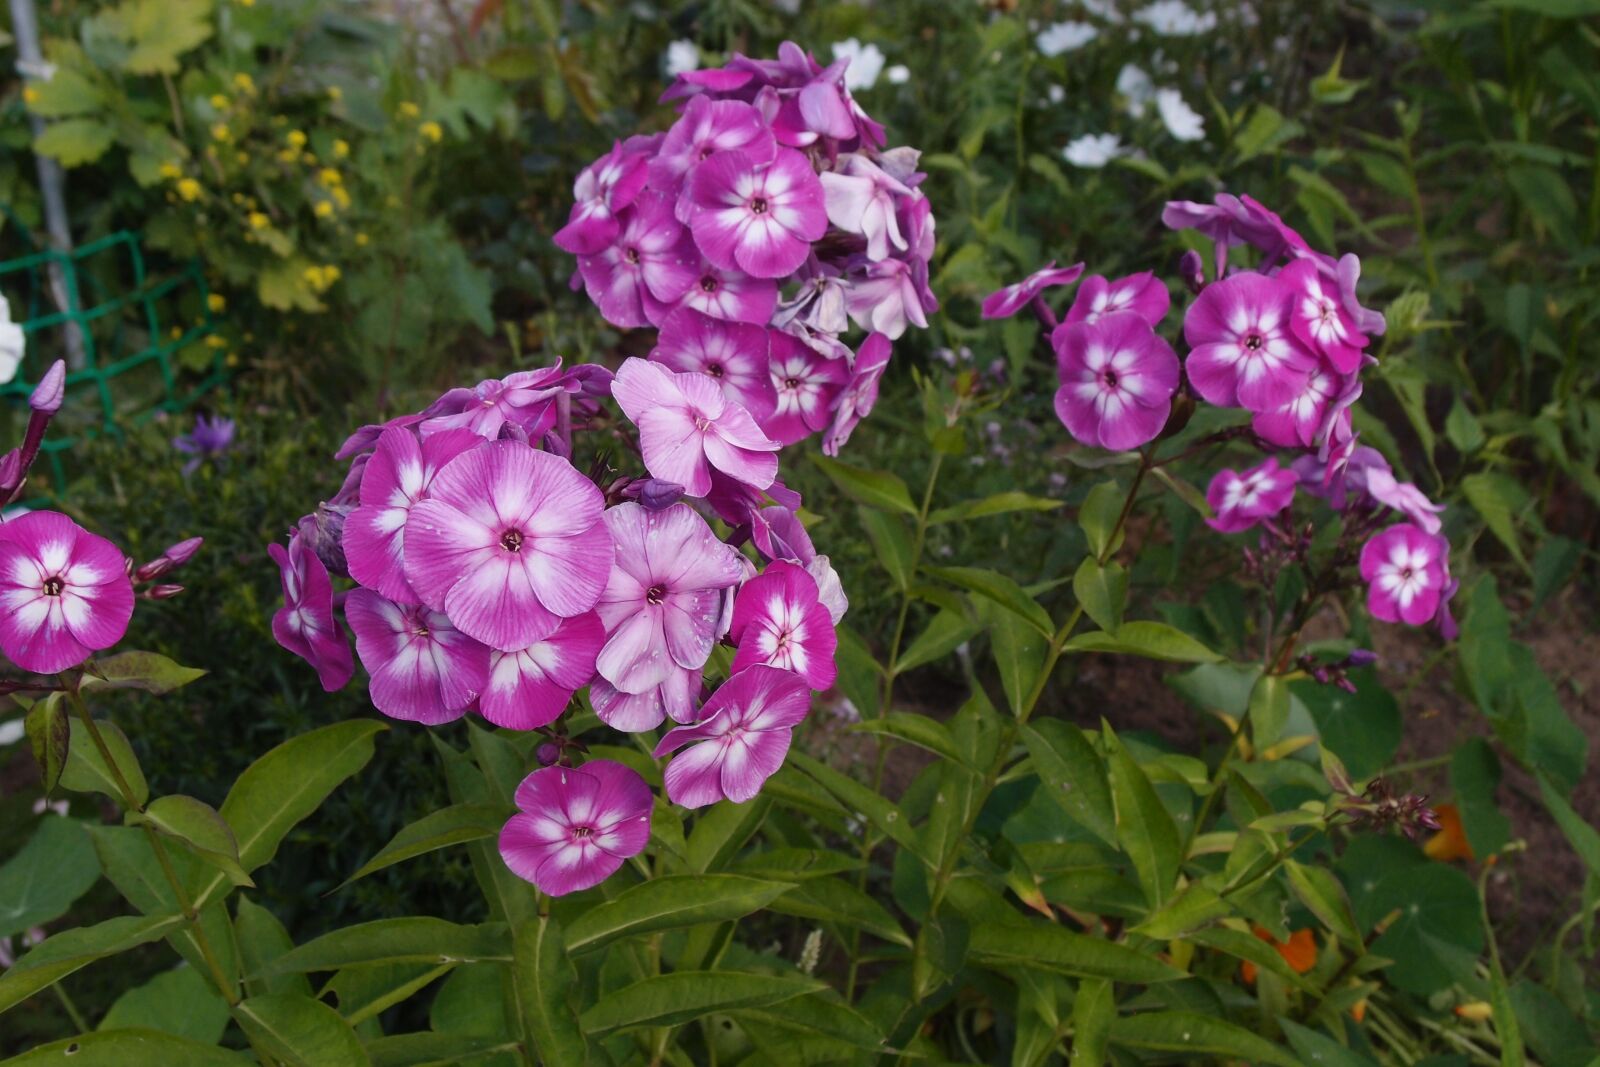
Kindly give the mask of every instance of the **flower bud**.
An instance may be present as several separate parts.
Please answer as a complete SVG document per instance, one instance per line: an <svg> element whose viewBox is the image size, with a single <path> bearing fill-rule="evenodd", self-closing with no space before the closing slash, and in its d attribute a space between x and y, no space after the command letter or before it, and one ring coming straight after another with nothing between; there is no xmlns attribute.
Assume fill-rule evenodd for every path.
<svg viewBox="0 0 1600 1067"><path fill-rule="evenodd" d="M152 600L163 600L173 598L183 592L184 586L176 584L160 584L151 587L144 592L144 596Z"/></svg>
<svg viewBox="0 0 1600 1067"><path fill-rule="evenodd" d="M175 544L163 552L161 556L142 565L132 571L131 577L136 582L147 582L178 568L188 561L202 545L204 538L196 537Z"/></svg>
<svg viewBox="0 0 1600 1067"><path fill-rule="evenodd" d="M1347 666L1353 669L1366 667L1376 663L1379 657L1376 652L1367 649L1357 648L1351 651L1346 660Z"/></svg>
<svg viewBox="0 0 1600 1067"><path fill-rule="evenodd" d="M359 504L359 494L366 466L372 457L372 453L364 453L355 457L339 490L328 503L332 505L349 505L353 507Z"/></svg>
<svg viewBox="0 0 1600 1067"><path fill-rule="evenodd" d="M313 521L308 528L312 538L311 545L315 553L330 573L342 577L348 577L348 565L342 541L342 535L346 519L355 508L353 504L326 502L319 506Z"/></svg>
<svg viewBox="0 0 1600 1067"><path fill-rule="evenodd" d="M1178 272L1183 281L1193 293L1198 294L1204 286L1205 282L1203 261L1198 251L1188 250L1181 256L1178 265Z"/></svg>
<svg viewBox="0 0 1600 1067"><path fill-rule="evenodd" d="M25 479L26 474L20 449L13 449L0 458L0 505L8 504L16 498Z"/></svg>
<svg viewBox="0 0 1600 1067"><path fill-rule="evenodd" d="M678 484L657 479L649 478L631 483L625 491L626 495L635 496L643 506L650 510L656 511L668 509L681 498L686 488Z"/></svg>
<svg viewBox="0 0 1600 1067"><path fill-rule="evenodd" d="M66 368L64 361L58 359L49 369L32 392L29 401L30 409L43 415L54 415L60 408L64 399Z"/></svg>
<svg viewBox="0 0 1600 1067"><path fill-rule="evenodd" d="M538 745L535 750L535 756L541 766L550 766L555 764L561 756L561 746L553 742L546 741Z"/></svg>

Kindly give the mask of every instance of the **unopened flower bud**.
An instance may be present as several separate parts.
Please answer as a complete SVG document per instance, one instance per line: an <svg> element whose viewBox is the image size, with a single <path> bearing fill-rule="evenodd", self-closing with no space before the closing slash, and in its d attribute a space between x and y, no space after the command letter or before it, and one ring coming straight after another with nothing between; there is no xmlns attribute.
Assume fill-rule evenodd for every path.
<svg viewBox="0 0 1600 1067"><path fill-rule="evenodd" d="M1178 265L1178 272L1185 284L1193 293L1198 294L1205 285L1203 259L1197 251L1189 250L1180 257Z"/></svg>
<svg viewBox="0 0 1600 1067"><path fill-rule="evenodd" d="M1376 663L1379 657L1376 652L1367 649L1355 648L1348 656L1346 660L1347 666L1353 669L1366 667Z"/></svg>
<svg viewBox="0 0 1600 1067"><path fill-rule="evenodd" d="M631 483L626 491L628 495L634 495L645 508L655 511L664 510L678 501L684 493L685 487L676 483L650 478Z"/></svg>
<svg viewBox="0 0 1600 1067"><path fill-rule="evenodd" d="M158 584L147 589L144 594L150 600L162 600L174 598L184 591L184 586L176 584Z"/></svg>
<svg viewBox="0 0 1600 1067"><path fill-rule="evenodd" d="M1181 432L1186 427L1196 408L1196 403L1193 397L1181 391L1173 400L1171 412L1159 435L1161 439L1169 438Z"/></svg>
<svg viewBox="0 0 1600 1067"><path fill-rule="evenodd" d="M195 537L180 542L171 546L160 556L140 566L131 573L133 581L142 583L155 579L181 566L188 561L203 544L203 538Z"/></svg>
<svg viewBox="0 0 1600 1067"><path fill-rule="evenodd" d="M562 751L561 746L553 742L543 742L535 748L535 757L541 766L553 766L559 759Z"/></svg>
<svg viewBox="0 0 1600 1067"><path fill-rule="evenodd" d="M66 369L65 361L58 359L44 375L30 396L29 405L33 411L46 415L53 415L60 409L64 398Z"/></svg>
<svg viewBox="0 0 1600 1067"><path fill-rule="evenodd" d="M20 449L13 449L0 458L0 505L11 503L19 492L26 475Z"/></svg>
<svg viewBox="0 0 1600 1067"><path fill-rule="evenodd" d="M348 566L342 540L343 531L346 519L355 508L353 504L325 502L317 510L314 523L309 527L312 538L311 546L330 574L348 578Z"/></svg>

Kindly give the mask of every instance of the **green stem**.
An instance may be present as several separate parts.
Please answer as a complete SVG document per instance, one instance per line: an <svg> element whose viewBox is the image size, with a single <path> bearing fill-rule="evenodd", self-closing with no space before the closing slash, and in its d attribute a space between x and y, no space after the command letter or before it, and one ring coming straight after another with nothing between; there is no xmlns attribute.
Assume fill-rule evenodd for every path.
<svg viewBox="0 0 1600 1067"><path fill-rule="evenodd" d="M75 1003L58 981L50 987L67 1013L76 1033L82 1034L89 1032L90 1028Z"/></svg>

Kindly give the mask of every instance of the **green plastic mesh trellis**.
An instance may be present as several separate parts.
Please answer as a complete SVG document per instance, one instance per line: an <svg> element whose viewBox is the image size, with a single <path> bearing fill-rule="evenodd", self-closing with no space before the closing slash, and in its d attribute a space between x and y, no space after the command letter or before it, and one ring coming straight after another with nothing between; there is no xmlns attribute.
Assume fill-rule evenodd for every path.
<svg viewBox="0 0 1600 1067"><path fill-rule="evenodd" d="M27 340L25 358L14 379L0 387L0 417L6 421L0 441L18 442L27 416L26 400L38 378L57 358L69 358L66 400L41 449L41 467L35 467L35 487L47 469L51 488L63 487L67 479L69 450L79 441L101 434L118 434L161 413L182 411L227 378L222 348L207 342L217 331L203 275L196 261L156 278L148 277L139 235L123 230L66 252L40 246L7 209L0 247L8 253L21 244L26 254L0 260L0 290L10 302L12 318L22 326ZM68 331L76 328L81 339L82 365L72 364ZM58 267L65 305L63 311L52 293L52 266Z"/></svg>

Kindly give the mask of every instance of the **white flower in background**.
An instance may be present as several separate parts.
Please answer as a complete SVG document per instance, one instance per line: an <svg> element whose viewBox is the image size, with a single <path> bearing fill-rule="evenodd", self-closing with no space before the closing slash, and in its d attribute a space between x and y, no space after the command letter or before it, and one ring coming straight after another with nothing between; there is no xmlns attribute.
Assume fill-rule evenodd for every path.
<svg viewBox="0 0 1600 1067"><path fill-rule="evenodd" d="M1086 13L1112 24L1120 24L1125 21L1117 0L1079 0L1080 5Z"/></svg>
<svg viewBox="0 0 1600 1067"><path fill-rule="evenodd" d="M671 42L668 46L665 57L665 72L668 77L674 77L698 69L700 61L700 53L696 43L686 38Z"/></svg>
<svg viewBox="0 0 1600 1067"><path fill-rule="evenodd" d="M1181 0L1157 0L1135 12L1132 17L1136 21L1144 24L1158 34L1166 36L1193 36L1208 32L1215 28L1218 20L1214 12L1197 12Z"/></svg>
<svg viewBox="0 0 1600 1067"><path fill-rule="evenodd" d="M901 64L897 64L887 68L884 75L889 83L898 85L907 83L910 79L910 72L908 66Z"/></svg>
<svg viewBox="0 0 1600 1067"><path fill-rule="evenodd" d="M1100 169L1124 151L1119 137L1114 134L1106 134L1088 134L1075 139L1065 146L1062 152L1064 159L1070 164L1076 167L1090 169Z"/></svg>
<svg viewBox="0 0 1600 1067"><path fill-rule="evenodd" d="M1204 120L1184 100L1176 89L1164 88L1156 91L1155 101L1162 120L1168 131L1175 139L1186 142L1200 140L1205 136Z"/></svg>
<svg viewBox="0 0 1600 1067"><path fill-rule="evenodd" d="M1066 95L1066 91L1064 87L1058 84L1051 84L1047 90L1047 99L1050 104L1061 104L1065 99Z"/></svg>
<svg viewBox="0 0 1600 1067"><path fill-rule="evenodd" d="M866 90L873 87L884 67L885 57L876 45L871 43L864 45L854 37L832 44L832 53L836 61L847 56L850 61L845 73L845 87L850 91Z"/></svg>
<svg viewBox="0 0 1600 1067"><path fill-rule="evenodd" d="M17 375L26 344L26 338L21 326L12 321L9 304L4 296L0 294L0 385L10 381Z"/></svg>
<svg viewBox="0 0 1600 1067"><path fill-rule="evenodd" d="M0 748L15 744L25 736L25 719L20 718L0 723Z"/></svg>
<svg viewBox="0 0 1600 1067"><path fill-rule="evenodd" d="M1040 51L1047 57L1054 57L1081 48L1098 36L1098 29L1090 23L1067 21L1053 24L1037 35L1036 42Z"/></svg>
<svg viewBox="0 0 1600 1067"><path fill-rule="evenodd" d="M1116 84L1116 92L1125 99L1125 106L1128 113L1136 118L1142 117L1149 102L1155 97L1155 86L1150 76L1140 67L1126 63L1119 72Z"/></svg>

